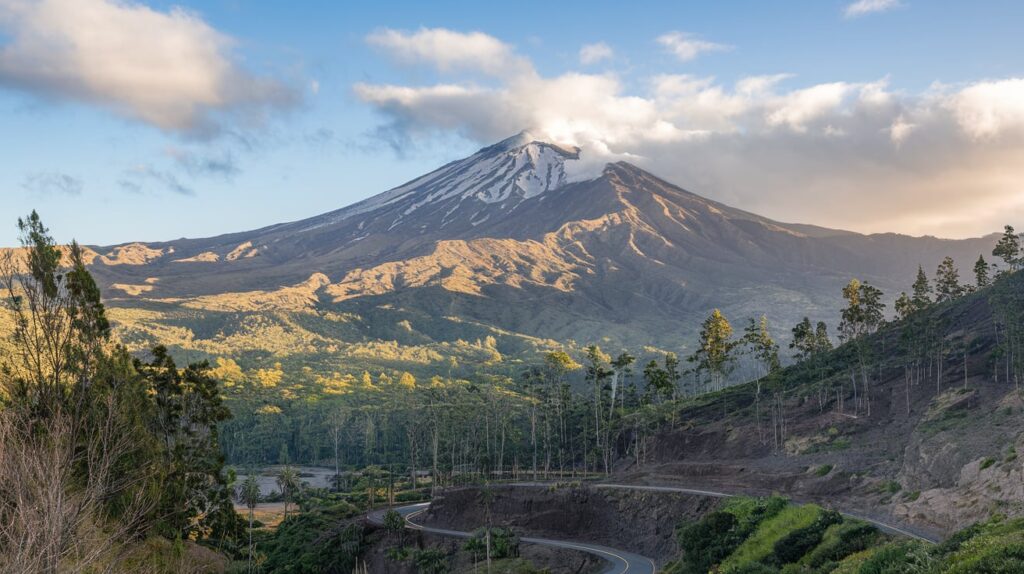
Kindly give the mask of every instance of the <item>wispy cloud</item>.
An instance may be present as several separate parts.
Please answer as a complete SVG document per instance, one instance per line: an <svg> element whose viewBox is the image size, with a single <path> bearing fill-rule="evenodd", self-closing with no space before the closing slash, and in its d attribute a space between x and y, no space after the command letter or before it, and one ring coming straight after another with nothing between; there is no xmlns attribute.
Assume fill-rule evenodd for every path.
<svg viewBox="0 0 1024 574"><path fill-rule="evenodd" d="M681 61L686 62L694 59L703 53L710 52L726 51L732 49L731 46L712 42L700 39L691 34L675 31L657 37L656 41Z"/></svg>
<svg viewBox="0 0 1024 574"><path fill-rule="evenodd" d="M272 110L290 106L300 98L294 89L277 80L253 74L238 63L233 55L234 39L211 27L197 14L178 7L162 12L137 3L114 0L0 0L0 38L7 38L0 46L0 85L53 99L68 100L105 107L123 116L144 122L166 131L204 136L215 135L226 122L259 122Z"/></svg>
<svg viewBox="0 0 1024 574"><path fill-rule="evenodd" d="M231 152L211 153L198 153L177 148L169 148L166 153L174 160L176 165L191 177L214 177L228 181L240 174L241 170L237 163L235 156Z"/></svg>
<svg viewBox="0 0 1024 574"><path fill-rule="evenodd" d="M385 140L404 143L453 133L488 144L526 128L551 141L580 145L598 168L607 160L625 157L673 181L710 196L776 217L868 231L897 230L951 236L997 229L1014 214L1024 218L1024 202L1018 185L1024 176L1024 77L981 81L955 86L936 85L918 94L890 89L887 77L873 82L836 81L799 85L797 78L784 74L748 77L729 84L692 75L664 74L622 82L615 73L594 74L572 71L553 76L526 73L499 79L495 85L482 86L470 75L451 77L436 85L356 84L355 95L389 118L378 132ZM843 200L841 213L829 207Z"/></svg>
<svg viewBox="0 0 1024 574"><path fill-rule="evenodd" d="M874 13L885 12L903 6L899 0L859 0L849 4L844 9L844 15L848 18L854 18Z"/></svg>
<svg viewBox="0 0 1024 574"><path fill-rule="evenodd" d="M489 35L479 32L463 33L441 28L422 28L414 32L409 32L391 29L381 29L367 36L367 43L383 50L396 59L407 64L427 63L443 72L473 71L495 76L519 75L532 72L532 66L526 58L517 55L513 47Z"/></svg>
<svg viewBox="0 0 1024 574"><path fill-rule="evenodd" d="M80 196L84 187L81 180L66 174L58 172L37 172L27 176L22 184L23 188L31 194L38 197L63 196Z"/></svg>
<svg viewBox="0 0 1024 574"><path fill-rule="evenodd" d="M587 44L581 47L579 54L580 63L584 65L591 65L602 61L611 59L614 55L613 49L607 44L603 42L596 42L598 43Z"/></svg>
<svg viewBox="0 0 1024 574"><path fill-rule="evenodd" d="M182 183L174 173L147 165L140 165L127 170L118 182L119 186L126 192L137 194L160 191L169 191L180 196L196 196L194 189Z"/></svg>

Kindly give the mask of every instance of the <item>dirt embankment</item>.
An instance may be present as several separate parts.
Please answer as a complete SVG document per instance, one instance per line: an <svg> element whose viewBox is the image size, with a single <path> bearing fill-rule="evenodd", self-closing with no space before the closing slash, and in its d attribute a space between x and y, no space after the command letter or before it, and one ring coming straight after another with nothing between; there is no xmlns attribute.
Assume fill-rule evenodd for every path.
<svg viewBox="0 0 1024 574"><path fill-rule="evenodd" d="M448 490L434 500L429 511L419 518L424 525L470 531L485 525L489 513L492 524L511 527L522 536L589 542L623 549L662 561L679 553L673 533L680 520L697 518L718 507L721 501L711 498L684 494L643 492L575 487L509 487L499 486L485 490L474 488Z"/></svg>
<svg viewBox="0 0 1024 574"><path fill-rule="evenodd" d="M909 384L902 367L890 366L875 374L870 386L870 411L862 404L858 409L851 385L829 385L789 390L784 398L785 434L780 442L775 439L769 393L763 393L759 409L753 387L731 389L709 404L681 411L678 424L666 427L650 439L648 459L641 464L624 458L617 469L616 482L680 486L754 495L782 494L800 502L813 502L897 524L909 525L927 534L947 534L998 512L1024 516L1019 477L1024 475L1024 437L1024 401L1011 381L992 379L987 356L970 356L965 380L963 359L950 355L940 376L933 372Z"/></svg>

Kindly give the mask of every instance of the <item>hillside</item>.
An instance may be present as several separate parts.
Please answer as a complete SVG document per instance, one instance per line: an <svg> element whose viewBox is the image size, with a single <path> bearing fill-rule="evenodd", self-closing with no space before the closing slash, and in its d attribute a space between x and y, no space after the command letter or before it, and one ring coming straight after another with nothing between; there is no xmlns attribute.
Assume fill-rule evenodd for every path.
<svg viewBox="0 0 1024 574"><path fill-rule="evenodd" d="M599 341L609 346L650 347L677 351L690 345L701 320L716 306L736 321L766 313L775 326L789 326L806 314L815 320L835 321L840 289L853 275L877 285L890 296L905 288L918 264L932 270L943 256L952 255L963 267L991 250L995 237L955 241L893 234L868 235L774 221L700 197L628 163L609 164L598 174L582 174L577 159L587 151L538 141L525 132L393 189L343 209L301 221L211 238L92 247L90 271L97 277L121 337L136 351L161 342L183 359L231 357L247 368L280 364L293 375L304 365L319 373L402 372L429 375L447 370L452 359L465 365L487 352L474 343L492 336L506 361L530 360L540 350Z"/></svg>
<svg viewBox="0 0 1024 574"><path fill-rule="evenodd" d="M1018 455L1024 447L1024 397L1021 393L1024 310L1024 273L1003 276L994 286L945 304L935 304L903 321L888 324L878 332L842 346L819 358L789 367L776 376L691 399L653 436L646 461L623 460L619 470L623 478L642 483L700 485L753 494L785 493L799 500L836 504L943 535L997 513L1024 515L1024 468Z"/></svg>

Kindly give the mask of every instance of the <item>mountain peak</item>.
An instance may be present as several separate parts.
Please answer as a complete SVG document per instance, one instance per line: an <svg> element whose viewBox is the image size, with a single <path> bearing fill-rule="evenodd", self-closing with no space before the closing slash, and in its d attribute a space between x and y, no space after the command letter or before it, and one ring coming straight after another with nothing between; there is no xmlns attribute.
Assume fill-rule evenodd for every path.
<svg viewBox="0 0 1024 574"><path fill-rule="evenodd" d="M579 159L579 149L537 140L531 132L524 130L516 135L481 149L466 158L452 162L432 172L378 195L328 215L333 222L364 214L391 219L390 229L401 225L415 212L442 212L444 222L453 221L461 211L471 218L484 207L492 205L510 209L523 201L563 186L569 182L565 162Z"/></svg>

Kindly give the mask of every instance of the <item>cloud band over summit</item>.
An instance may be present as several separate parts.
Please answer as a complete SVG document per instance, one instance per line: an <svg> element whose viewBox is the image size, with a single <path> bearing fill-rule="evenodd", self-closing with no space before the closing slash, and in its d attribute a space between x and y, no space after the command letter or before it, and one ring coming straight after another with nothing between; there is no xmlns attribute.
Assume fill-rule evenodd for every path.
<svg viewBox="0 0 1024 574"><path fill-rule="evenodd" d="M631 79L612 71L589 73L572 71L545 77L510 45L477 32L466 34L440 29L422 29L414 32L378 31L368 41L401 61L434 68L442 80L426 85L360 83L355 86L357 96L389 118L391 130L415 137L441 130L461 133L480 142L494 141L528 126L551 140L581 145L592 154L629 154L652 169L725 200L799 220L822 220L823 209L826 223L871 231L896 228L921 233L969 234L992 228L1008 212L1024 209L1016 182L1024 175L1024 167L1006 161L1024 149L1024 78L984 80L962 85L935 85L920 94L891 89L889 77L866 82L839 81L806 85L787 74L747 77L729 85L712 78L673 73ZM862 194L865 207L829 213L823 203ZM879 218L874 201L888 202L896 216ZM482 45L490 56L476 59ZM961 216L949 215L958 202ZM985 198L985 208L978 208L977 197Z"/></svg>

